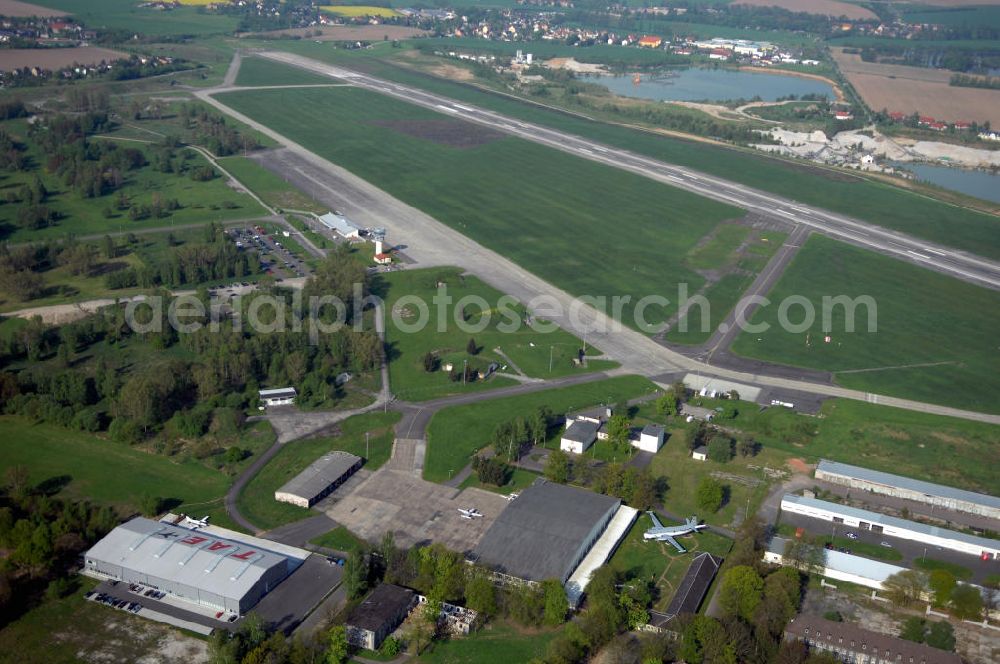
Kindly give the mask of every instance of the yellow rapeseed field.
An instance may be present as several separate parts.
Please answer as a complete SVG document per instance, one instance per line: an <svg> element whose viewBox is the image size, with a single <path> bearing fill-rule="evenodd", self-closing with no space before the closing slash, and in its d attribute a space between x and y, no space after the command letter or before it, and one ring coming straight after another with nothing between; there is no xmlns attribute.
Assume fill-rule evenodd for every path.
<svg viewBox="0 0 1000 664"><path fill-rule="evenodd" d="M394 10L389 8L373 6L341 6L330 5L326 6L321 6L320 9L326 12L347 17L370 16L392 17L400 15Z"/></svg>

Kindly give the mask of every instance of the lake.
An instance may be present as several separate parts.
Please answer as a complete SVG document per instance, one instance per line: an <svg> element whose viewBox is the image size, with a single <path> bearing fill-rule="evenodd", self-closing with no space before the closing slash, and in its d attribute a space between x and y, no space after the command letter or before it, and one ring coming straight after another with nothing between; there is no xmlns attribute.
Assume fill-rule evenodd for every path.
<svg viewBox="0 0 1000 664"><path fill-rule="evenodd" d="M977 170L970 170L945 166L926 164L902 163L894 163L895 167L909 171L919 180L947 189L1000 204L1000 174Z"/></svg>
<svg viewBox="0 0 1000 664"><path fill-rule="evenodd" d="M723 68L688 68L653 74L642 73L639 84L634 83L633 74L619 75L579 75L581 80L605 86L613 93L619 96L666 101L722 101L742 99L750 100L756 96L765 101L772 101L793 95L801 96L810 94L824 95L831 100L835 99L835 94L831 85L822 81L794 76L771 73L755 73Z"/></svg>

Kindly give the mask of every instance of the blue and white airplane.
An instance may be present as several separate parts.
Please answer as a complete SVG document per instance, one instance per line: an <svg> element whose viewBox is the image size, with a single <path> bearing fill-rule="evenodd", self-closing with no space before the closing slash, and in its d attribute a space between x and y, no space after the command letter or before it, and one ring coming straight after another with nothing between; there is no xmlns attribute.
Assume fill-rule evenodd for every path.
<svg viewBox="0 0 1000 664"><path fill-rule="evenodd" d="M684 525L672 526L663 526L654 512L650 511L648 513L654 523L654 527L646 530L643 536L645 540L665 541L672 545L678 552L685 553L686 549L676 541L675 537L697 532L701 529L707 527L707 525L698 523L698 519L695 515L687 519Z"/></svg>

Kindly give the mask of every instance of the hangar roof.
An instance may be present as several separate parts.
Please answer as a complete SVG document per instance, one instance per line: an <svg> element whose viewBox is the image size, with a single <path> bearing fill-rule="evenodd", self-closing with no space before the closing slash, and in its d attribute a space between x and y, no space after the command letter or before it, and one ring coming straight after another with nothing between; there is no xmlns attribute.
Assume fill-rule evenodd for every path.
<svg viewBox="0 0 1000 664"><path fill-rule="evenodd" d="M572 559L599 522L607 518L621 504L619 499L539 479L520 493L499 515L476 547L474 555L477 560L502 572L519 578L537 581L554 578L564 582L572 572L576 561Z"/></svg>
<svg viewBox="0 0 1000 664"><path fill-rule="evenodd" d="M782 504L787 503L799 504L811 508L849 517L884 526L889 526L917 533L964 543L988 549L997 549L1000 545L1000 540L995 540L946 529L914 521L907 520L849 506L791 494L785 494L782 499Z"/></svg>
<svg viewBox="0 0 1000 664"><path fill-rule="evenodd" d="M890 487L902 488L934 497L941 497L964 501L994 508L1000 508L1000 497L968 491L865 468L828 460L820 460L817 471L840 475Z"/></svg>
<svg viewBox="0 0 1000 664"><path fill-rule="evenodd" d="M311 500L334 483L361 461L360 457L344 451L336 450L321 457L300 473L278 489L277 493L285 493Z"/></svg>
<svg viewBox="0 0 1000 664"><path fill-rule="evenodd" d="M115 528L88 551L86 557L177 583L200 588L223 597L240 600L271 567L283 566L288 570L288 559L282 555L234 540L225 539L203 532L138 517Z"/></svg>

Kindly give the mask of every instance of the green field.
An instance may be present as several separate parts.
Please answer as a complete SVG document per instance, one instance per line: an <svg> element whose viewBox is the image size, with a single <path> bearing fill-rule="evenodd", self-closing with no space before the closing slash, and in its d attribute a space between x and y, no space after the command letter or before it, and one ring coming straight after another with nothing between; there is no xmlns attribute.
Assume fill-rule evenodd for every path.
<svg viewBox="0 0 1000 664"><path fill-rule="evenodd" d="M987 27L1000 28L1000 7L987 5L980 6L946 7L922 7L916 6L906 9L903 13L904 20L914 23L923 23L936 24L951 27L975 27L980 28Z"/></svg>
<svg viewBox="0 0 1000 664"><path fill-rule="evenodd" d="M740 355L835 372L837 383L851 388L975 410L1000 413L1000 357L997 353L996 331L1000 321L1000 294L903 262L819 236L811 236L768 296L774 304L758 309L750 323L770 323L767 332L741 334L731 348ZM869 333L865 308L859 307L853 334L845 331L844 307L835 308L831 317L831 343L824 343L821 300L823 296L871 296L877 304L877 331ZM816 320L806 332L790 333L778 327L778 301L793 295L805 296L815 306ZM802 307L794 306L787 317L794 323L802 322Z"/></svg>
<svg viewBox="0 0 1000 664"><path fill-rule="evenodd" d="M259 216L266 213L253 199L230 188L222 177L200 182L192 180L187 173L163 173L148 165L124 173L124 183L118 190L126 195L132 204L149 204L155 194L165 201L176 199L181 207L160 219L151 217L137 221L130 220L126 211L116 209L117 192L94 198L86 198L65 186L61 179L43 168L46 158L35 143L27 138L27 124L19 119L0 123L0 127L26 145L25 155L31 168L27 170L0 174L0 197L9 189L17 189L38 175L49 192L45 205L62 217L54 224L37 230L17 227L15 219L20 204L7 202L0 204L0 238L19 242L75 234L79 236L111 232L120 233L153 228L168 230L174 226ZM178 150L179 155L189 170L209 164L205 158L192 150ZM123 147L143 147L140 143L118 142Z"/></svg>
<svg viewBox="0 0 1000 664"><path fill-rule="evenodd" d="M256 86L329 84L338 83L337 80L319 75L300 68L294 68L269 60L257 57L247 57L242 60L236 80L236 85L248 87Z"/></svg>
<svg viewBox="0 0 1000 664"><path fill-rule="evenodd" d="M264 168L254 160L244 157L235 156L219 159L220 166L225 169L237 180L274 208L300 210L317 213L324 213L328 209L303 193L283 179Z"/></svg>
<svg viewBox="0 0 1000 664"><path fill-rule="evenodd" d="M424 478L436 482L446 481L453 472L457 472L468 464L473 453L486 445L497 424L519 416L527 417L539 407L546 406L555 414L561 414L602 403L611 404L625 399L637 397L655 390L655 386L647 379L636 376L624 376L569 387L549 390L442 409L433 415L427 430L428 447L424 470Z"/></svg>
<svg viewBox="0 0 1000 664"><path fill-rule="evenodd" d="M645 294L664 293L671 299L677 283L686 282L696 289L703 279L683 265L681 257L721 221L742 216L742 211L621 171L484 129L356 88L304 88L278 91L233 92L217 98L342 166L573 294L632 295L632 304ZM337 132L315 132L316 126L337 126ZM625 307L623 319L632 321L630 306Z"/></svg>
<svg viewBox="0 0 1000 664"><path fill-rule="evenodd" d="M460 373L465 363L484 372L490 363L497 362L502 372L516 373L497 348L527 375L540 378L551 378L590 371L604 370L617 366L612 362L597 360L580 369L571 362L583 345L579 339L560 329L550 332L540 332L520 323L515 331L503 331L511 321L503 316L497 307L506 301L505 309L514 312L514 320L523 320L524 309L478 279L455 268L433 268L422 270L409 270L386 274L381 281L384 286L387 311L392 317L386 327L390 361L390 379L395 395L407 401L420 401L455 393L515 385L512 379L500 377L466 383L451 381L445 367L450 364ZM458 325L463 298L483 298L489 308L488 314L482 314L481 304L471 299L465 309L466 320L462 325L475 326L487 324L481 332L464 332ZM427 304L428 323L412 333L407 328L420 318L417 306L405 304L414 297ZM424 370L423 359L426 352L433 352L440 362L438 370L431 372ZM444 284L442 294L453 299L450 304L439 306L432 300L438 292L438 284ZM466 349L471 338L481 350L472 356ZM599 354L599 350L589 347L588 354Z"/></svg>
<svg viewBox="0 0 1000 664"><path fill-rule="evenodd" d="M718 146L640 131L622 125L593 121L583 116L558 111L472 86L454 82L405 69L383 59L395 53L388 47L365 52L333 50L309 43L281 44L283 50L365 71L371 74L488 108L512 117L555 128L672 163L696 169L749 186L852 216L920 237L994 258L1000 258L1000 221L995 217L943 202L865 177L765 156L755 152ZM758 33L753 39L765 39Z"/></svg>
<svg viewBox="0 0 1000 664"><path fill-rule="evenodd" d="M506 622L491 622L467 637L457 637L434 643L431 649L421 654L415 661L427 664L510 664L514 662L526 662L538 660L545 655L548 644L561 631L544 628L536 629L525 628Z"/></svg>
<svg viewBox="0 0 1000 664"><path fill-rule="evenodd" d="M275 491L321 456L332 450L343 450L365 458L366 446L365 432L370 432L370 454L363 468L374 470L381 466L390 457L394 435L392 427L401 415L397 413L372 413L353 417L339 424L340 435L299 440L286 444L248 483L237 499L238 508L243 515L258 527L266 530L307 517L311 511L286 503L280 503L274 500Z"/></svg>
<svg viewBox="0 0 1000 664"><path fill-rule="evenodd" d="M825 402L818 417L805 416L783 408L760 409L756 404L740 403L737 417L726 426L749 433L767 449L782 453L771 467L784 465L783 458L790 456L798 457L812 463L824 458L979 492L994 493L1000 484L1000 472L994 464L982 463L983 459L993 458L1000 441L1000 427L992 425L892 408L850 400L835 399ZM644 404L639 411L639 417L658 420L651 404ZM696 399L701 406L713 407L722 403L718 400ZM671 475L668 462L664 464L667 474ZM673 444L672 437L663 449Z"/></svg>
<svg viewBox="0 0 1000 664"><path fill-rule="evenodd" d="M939 560L932 558L923 557L914 560L914 566L929 572L936 570L943 570L949 572L956 578L962 580L966 580L971 578L973 574L972 570L964 566L952 562Z"/></svg>
<svg viewBox="0 0 1000 664"><path fill-rule="evenodd" d="M365 543L359 539L342 526L338 527L322 535L311 540L311 543L320 546L346 553L351 553L357 550L367 548Z"/></svg>
<svg viewBox="0 0 1000 664"><path fill-rule="evenodd" d="M130 33L141 33L157 36L168 36L181 35L200 36L234 32L239 21L236 16L213 13L196 7L180 7L164 11L140 7L132 0L92 0L82 3L78 0L45 0L43 6L68 12L89 28L96 29L124 30Z"/></svg>
<svg viewBox="0 0 1000 664"><path fill-rule="evenodd" d="M539 475L533 472L519 468L514 468L509 482L502 486L496 486L492 484L480 482L474 471L460 486L461 489L472 487L507 495L524 489L531 485L538 479Z"/></svg>
<svg viewBox="0 0 1000 664"><path fill-rule="evenodd" d="M180 639L177 629L84 599L83 594L97 585L97 581L78 575L79 588L65 598L45 601L4 626L0 631L0 662L14 664L78 664L81 660L81 653L86 653L87 657L108 661L159 661L163 655L163 643L168 642L181 646L198 645L192 638ZM127 633L129 638L122 638L123 633Z"/></svg>
<svg viewBox="0 0 1000 664"><path fill-rule="evenodd" d="M5 433L0 444L0 472L14 465L23 465L28 469L31 481L37 483L52 480L66 483L62 491L68 497L121 507L126 512L134 511L145 494L170 500L172 511L213 514L213 523L217 522L215 509L221 507L222 499L230 480L224 473L210 469L196 461L171 458L145 452L89 434L44 424L33 425L19 417L1 416L0 427Z"/></svg>
<svg viewBox="0 0 1000 664"><path fill-rule="evenodd" d="M732 547L732 540L705 530L695 535L681 537L677 540L688 552L681 554L666 542L648 542L643 539L643 533L654 525L648 514L640 514L633 525L619 545L608 564L621 573L628 580L649 581L655 583L658 592L653 601L653 609L664 610L669 604L692 559L700 553L706 552L724 558ZM661 514L661 521L666 525L671 525L669 521L664 521Z"/></svg>

